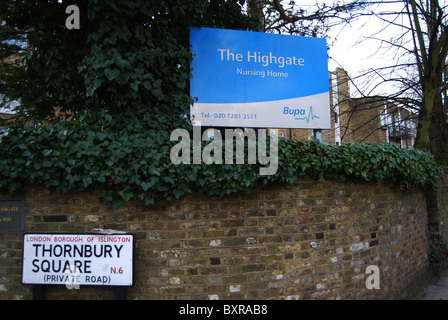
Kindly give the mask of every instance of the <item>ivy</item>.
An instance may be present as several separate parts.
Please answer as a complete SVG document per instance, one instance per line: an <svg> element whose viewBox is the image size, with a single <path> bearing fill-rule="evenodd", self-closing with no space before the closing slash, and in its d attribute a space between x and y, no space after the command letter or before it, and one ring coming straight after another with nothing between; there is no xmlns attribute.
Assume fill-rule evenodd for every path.
<svg viewBox="0 0 448 320"><path fill-rule="evenodd" d="M428 251L429 257L430 267L433 272L438 275L444 270L448 261L448 245L436 235L431 235L429 238L429 247Z"/></svg>
<svg viewBox="0 0 448 320"><path fill-rule="evenodd" d="M90 110L106 110L110 113L121 114L123 110L134 111L133 117L144 117L152 119L152 128L169 131L179 126L192 101L189 94L190 64L193 58L189 41L189 26L197 26L249 30L254 21L243 12L244 1L238 0L77 0L76 4L80 11L80 28L75 31L65 28L66 7L74 3L68 0L44 1L15 0L13 5L1 5L0 16L0 55L6 51L2 47L18 50L12 45L25 38L29 49L13 60L21 58L21 63L9 64L0 64L0 91L7 101L21 101L14 109L23 117L35 119L47 119L54 114L54 108L77 115Z"/></svg>
<svg viewBox="0 0 448 320"><path fill-rule="evenodd" d="M243 191L249 192L255 188L276 182L291 183L306 176L318 180L359 181L386 181L404 190L420 188L433 188L444 171L443 167L436 164L432 155L415 149L404 149L388 145L361 144L325 145L315 141L279 141L279 164L277 174L269 176L259 176L260 164L224 164L220 165L194 164L173 164L170 160L170 151L175 143L169 140L169 132L152 129L151 120L133 118L125 112L120 116L90 112L77 119L51 124L3 128L0 134L0 189L13 193L30 184L40 185L58 192L65 192L100 187L103 191L101 201L117 208L125 201L140 200L145 205L165 205L194 192L221 196Z"/></svg>

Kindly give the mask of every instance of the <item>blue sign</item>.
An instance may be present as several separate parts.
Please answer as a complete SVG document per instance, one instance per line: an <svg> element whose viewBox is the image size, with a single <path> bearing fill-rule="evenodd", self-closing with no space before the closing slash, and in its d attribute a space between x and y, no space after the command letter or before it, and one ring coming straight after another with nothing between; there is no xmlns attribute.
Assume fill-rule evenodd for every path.
<svg viewBox="0 0 448 320"><path fill-rule="evenodd" d="M191 88L190 94L196 100L191 109L191 116L194 125L211 126L291 128L330 128L329 80L328 75L327 48L325 39L233 30L191 27L190 32L190 42L193 54Z"/></svg>

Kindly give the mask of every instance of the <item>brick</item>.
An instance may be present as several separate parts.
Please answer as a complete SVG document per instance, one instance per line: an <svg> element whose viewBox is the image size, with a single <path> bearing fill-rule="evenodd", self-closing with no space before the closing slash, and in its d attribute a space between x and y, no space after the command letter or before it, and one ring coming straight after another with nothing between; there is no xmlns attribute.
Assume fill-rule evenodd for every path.
<svg viewBox="0 0 448 320"><path fill-rule="evenodd" d="M68 220L66 215L52 215L50 216L43 216L44 223L45 222L66 222Z"/></svg>
<svg viewBox="0 0 448 320"><path fill-rule="evenodd" d="M243 265L242 268L242 272L249 272L260 271L264 271L266 268L267 267L263 264L253 264L249 265Z"/></svg>

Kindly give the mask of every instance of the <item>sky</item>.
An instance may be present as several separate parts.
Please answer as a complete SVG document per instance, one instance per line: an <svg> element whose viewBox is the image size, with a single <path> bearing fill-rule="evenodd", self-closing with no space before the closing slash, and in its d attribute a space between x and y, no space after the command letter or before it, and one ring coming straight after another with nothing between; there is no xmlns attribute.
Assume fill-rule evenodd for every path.
<svg viewBox="0 0 448 320"><path fill-rule="evenodd" d="M363 73L368 69L383 65L388 62L383 56L375 54L379 45L378 41L365 39L369 34L374 33L376 29L374 25L367 27L363 21L353 22L350 26L336 28L329 33L331 38L327 41L330 47L328 54L329 57L328 64L329 71L335 71L337 67L344 69L350 76L354 78ZM356 95L356 90L351 88L352 95Z"/></svg>
<svg viewBox="0 0 448 320"><path fill-rule="evenodd" d="M349 87L353 98L360 95L356 88L360 88L364 95L368 95L392 93L397 90L389 84L387 86L383 84L376 88L373 81L381 81L379 77L374 78L370 77L368 81L358 76L369 70L397 64L399 57L396 49L391 50L390 46L386 46L378 40L372 39L372 36L388 40L395 36L402 34L401 28L392 26L381 20L377 14L387 12L399 12L403 6L403 2L396 0L383 0L383 3L373 5L363 11L363 16L349 23L342 23L330 28L327 41L329 48L328 54L329 58L328 63L328 67L329 71L335 71L337 67L345 69L356 84ZM332 6L336 3L348 3L354 0L294 0L295 4L298 8L309 9L311 12L315 10L316 4ZM396 15L390 15L386 18L396 17ZM396 20L398 24L404 22ZM371 91L374 86L377 90Z"/></svg>
<svg viewBox="0 0 448 320"><path fill-rule="evenodd" d="M365 50L366 45L373 45L365 42L361 45L354 46L361 38L375 31L378 26L375 27L373 23L367 24L371 17L367 17L353 21L349 24L342 24L331 28L329 34L330 38L328 42L330 46L329 56L334 59L329 59L329 69L333 70L337 67L342 67L348 71L358 70L363 68L365 62L363 62L371 51L372 50ZM316 3L323 4L330 6L339 1L331 0L296 0L295 3L298 9L299 8L309 9L310 11L314 10ZM346 0L344 2L351 2Z"/></svg>
<svg viewBox="0 0 448 320"><path fill-rule="evenodd" d="M398 37L402 32L402 28L393 26L383 21L378 17L374 15L369 15L358 19L348 24L336 27L329 32L330 40L328 41L330 48L328 53L329 57L329 71L333 71L338 67L342 68L348 72L349 76L356 78L361 74L370 69L392 66L398 64L398 59L403 58L398 52L396 48L392 48L378 40L372 39L372 37L388 40L394 37ZM375 7L374 13L385 12L396 12L400 11L403 5L402 3L387 3ZM396 90L390 84L387 86L383 85L373 92L366 90L369 95L387 93L391 93ZM354 88L351 88L352 95L358 94ZM397 23L405 23L407 22L397 20ZM336 2L327 0L328 3ZM381 81L379 77L376 81ZM388 19L392 16L387 16Z"/></svg>

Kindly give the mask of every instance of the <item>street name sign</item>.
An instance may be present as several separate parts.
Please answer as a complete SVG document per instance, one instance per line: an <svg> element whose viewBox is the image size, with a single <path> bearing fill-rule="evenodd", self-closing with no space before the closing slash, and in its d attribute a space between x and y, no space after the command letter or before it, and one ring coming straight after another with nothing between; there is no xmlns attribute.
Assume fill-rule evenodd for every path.
<svg viewBox="0 0 448 320"><path fill-rule="evenodd" d="M109 235L97 234L69 234L25 233L23 240L23 256L22 283L36 285L75 285L132 286L133 282L133 254L134 238L132 234L113 234Z"/></svg>

